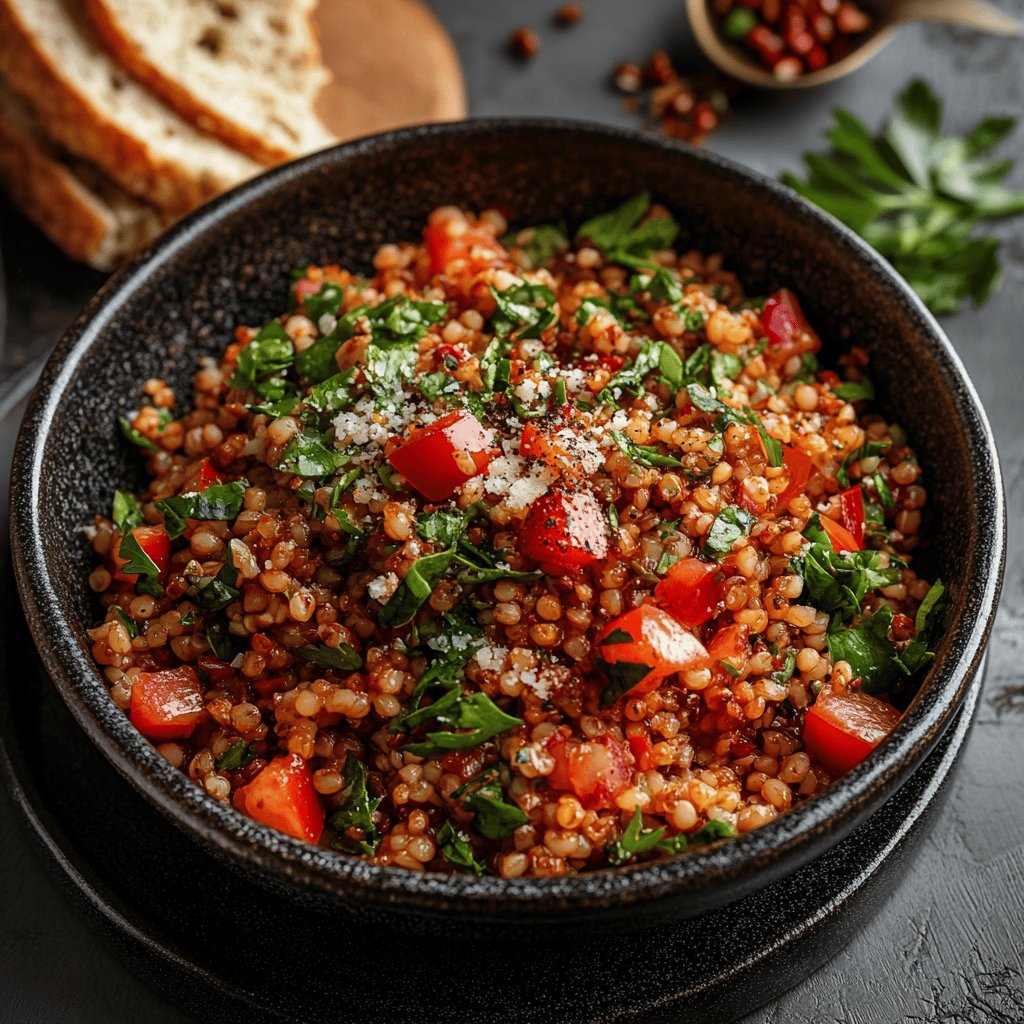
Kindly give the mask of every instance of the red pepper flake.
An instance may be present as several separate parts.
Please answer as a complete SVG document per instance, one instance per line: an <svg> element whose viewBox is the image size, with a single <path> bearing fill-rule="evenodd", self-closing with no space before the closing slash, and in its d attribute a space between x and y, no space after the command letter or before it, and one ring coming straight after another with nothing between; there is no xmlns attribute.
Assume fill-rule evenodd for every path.
<svg viewBox="0 0 1024 1024"><path fill-rule="evenodd" d="M564 3L557 11L555 15L555 19L558 24L564 26L570 26L575 24L581 20L584 13L584 9L582 3Z"/></svg>
<svg viewBox="0 0 1024 1024"><path fill-rule="evenodd" d="M529 60L536 56L540 48L540 39L534 31L525 27L519 27L513 33L510 42L511 49L520 59Z"/></svg>

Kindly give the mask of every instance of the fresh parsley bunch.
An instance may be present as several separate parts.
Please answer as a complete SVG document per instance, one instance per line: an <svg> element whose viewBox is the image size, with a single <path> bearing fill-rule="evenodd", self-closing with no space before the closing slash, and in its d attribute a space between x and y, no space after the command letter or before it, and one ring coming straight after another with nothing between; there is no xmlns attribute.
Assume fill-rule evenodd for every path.
<svg viewBox="0 0 1024 1024"><path fill-rule="evenodd" d="M783 182L848 225L887 258L936 315L957 312L969 298L978 306L987 300L999 281L998 238L974 232L984 222L1024 213L1024 193L1011 191L1001 183L1013 167L1012 161L993 158L990 151L1016 126L1017 119L1003 115L984 119L964 136L943 136L940 132L942 105L924 81L914 80L899 97L881 134L874 136L857 117L842 109L835 110L835 124L826 135L833 148L829 154L804 153L808 174L805 182L792 174L783 175Z"/></svg>

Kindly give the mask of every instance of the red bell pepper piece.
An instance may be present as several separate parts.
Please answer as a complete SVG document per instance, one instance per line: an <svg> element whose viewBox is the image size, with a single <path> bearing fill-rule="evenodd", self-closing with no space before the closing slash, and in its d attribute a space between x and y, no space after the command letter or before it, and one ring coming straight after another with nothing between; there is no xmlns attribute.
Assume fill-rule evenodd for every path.
<svg viewBox="0 0 1024 1024"><path fill-rule="evenodd" d="M830 684L826 684L807 713L804 726L804 745L810 757L835 775L845 774L862 761L882 740L886 738L900 721L901 712L889 703L858 690L849 690L842 694L836 693Z"/></svg>
<svg viewBox="0 0 1024 1024"><path fill-rule="evenodd" d="M844 526L857 543L857 549L863 548L864 526L864 506L862 488L857 485L840 492L839 498L841 514Z"/></svg>
<svg viewBox="0 0 1024 1024"><path fill-rule="evenodd" d="M549 493L533 504L523 523L519 538L519 548L521 553L539 564L544 571L557 575L580 569L606 556L609 548L606 522L603 510L593 495L587 491Z"/></svg>
<svg viewBox="0 0 1024 1024"><path fill-rule="evenodd" d="M636 735L628 737L629 746L636 762L637 768L642 771L646 771L658 768L652 754L653 745L648 737L644 735Z"/></svg>
<svg viewBox="0 0 1024 1024"><path fill-rule="evenodd" d="M407 479L411 486L432 502L445 501L466 481L484 471L497 452L492 446L494 431L484 427L470 411L463 409L449 414L423 428L412 433L405 442L388 456L389 463Z"/></svg>
<svg viewBox="0 0 1024 1024"><path fill-rule="evenodd" d="M194 670L188 666L156 672L140 672L132 683L129 717L139 732L151 740L158 741L188 738L202 718L205 710L199 680Z"/></svg>
<svg viewBox="0 0 1024 1024"><path fill-rule="evenodd" d="M156 565L162 581L169 567L171 552L170 538L163 526L140 526L131 531L140 548ZM138 574L124 574L119 569L126 561L119 555L122 539L118 538L112 555L117 569L116 575L119 579L133 583L138 579Z"/></svg>
<svg viewBox="0 0 1024 1024"><path fill-rule="evenodd" d="M695 558L683 558L670 567L665 577L655 587L655 598L660 606L672 614L674 618L688 628L695 628L707 621L714 615L723 595L723 588L717 578L718 567Z"/></svg>
<svg viewBox="0 0 1024 1024"><path fill-rule="evenodd" d="M424 244L430 258L431 274L441 274L449 264L458 259L471 260L471 270L485 269L495 258L504 256L505 252L492 231L482 226L468 228L458 235L450 233L450 222L429 223L424 231ZM474 255L474 250L478 250L479 259Z"/></svg>
<svg viewBox="0 0 1024 1024"><path fill-rule="evenodd" d="M297 839L317 844L323 831L325 820L324 808L312 782L312 775L306 762L296 754L277 756L247 785L235 791L234 805L255 820Z"/></svg>
<svg viewBox="0 0 1024 1024"><path fill-rule="evenodd" d="M220 683L229 679L235 674L235 670L231 665L212 655L202 655L197 660L197 665L208 677L213 683Z"/></svg>
<svg viewBox="0 0 1024 1024"><path fill-rule="evenodd" d="M617 796L631 783L632 777L625 743L608 733L593 740L582 741L566 738L560 733L555 733L547 743L547 750L555 762L555 768L548 777L548 783L553 789L575 793L585 808L593 810L609 807Z"/></svg>
<svg viewBox="0 0 1024 1024"><path fill-rule="evenodd" d="M862 546L853 535L845 527L826 516L820 516L820 522L822 527L836 552L861 550Z"/></svg>
<svg viewBox="0 0 1024 1024"><path fill-rule="evenodd" d="M820 351L820 339L807 323L795 294L785 287L766 299L762 312L761 327L770 342L764 356L770 364L780 368L791 356Z"/></svg>
<svg viewBox="0 0 1024 1024"><path fill-rule="evenodd" d="M777 512L785 512L790 501L804 492L813 466L811 459L803 450L796 446L783 446L783 465L788 475L786 487L777 495L775 508Z"/></svg>
<svg viewBox="0 0 1024 1024"><path fill-rule="evenodd" d="M706 665L709 653L700 642L666 611L652 604L644 604L612 620L598 636L595 646L595 654L604 664L600 666L606 675L611 675L610 668L620 663L649 667L649 671L624 693L635 695L645 694L655 689L665 677Z"/></svg>

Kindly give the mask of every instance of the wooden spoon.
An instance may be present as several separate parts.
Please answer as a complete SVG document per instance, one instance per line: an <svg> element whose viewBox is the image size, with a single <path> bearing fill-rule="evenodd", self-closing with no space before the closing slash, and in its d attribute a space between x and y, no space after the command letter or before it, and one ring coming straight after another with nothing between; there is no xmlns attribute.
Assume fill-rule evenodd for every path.
<svg viewBox="0 0 1024 1024"><path fill-rule="evenodd" d="M985 0L893 0L873 12L874 24L850 54L818 71L806 73L791 79L777 78L752 55L723 36L710 11L707 0L686 0L689 20L697 41L706 55L720 70L748 84L771 89L806 88L832 82L858 69L886 45L899 25L914 21L928 21L955 24L998 35L1024 36L1024 26Z"/></svg>

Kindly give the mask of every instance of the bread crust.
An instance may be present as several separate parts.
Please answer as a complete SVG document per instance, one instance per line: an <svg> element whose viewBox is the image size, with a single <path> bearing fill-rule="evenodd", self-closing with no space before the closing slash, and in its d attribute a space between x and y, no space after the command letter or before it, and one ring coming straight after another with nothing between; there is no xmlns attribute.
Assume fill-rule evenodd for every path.
<svg viewBox="0 0 1024 1024"><path fill-rule="evenodd" d="M209 104L165 69L151 60L118 18L115 11L102 0L84 0L87 13L100 38L119 63L177 112L182 117L253 159L265 165L271 165L303 155L300 147L283 147L239 122L224 115L222 111ZM309 35L308 57L311 67L320 64L315 32L307 10L303 18ZM324 145L332 138L324 130ZM308 116L316 118L311 109Z"/></svg>
<svg viewBox="0 0 1024 1024"><path fill-rule="evenodd" d="M162 159L145 140L129 133L109 118L69 81L20 17L15 0L0 0L0 68L10 85L35 112L48 135L66 149L101 168L125 189L174 215L181 215L237 182L216 174L197 175L181 164L169 159Z"/></svg>
<svg viewBox="0 0 1024 1024"><path fill-rule="evenodd" d="M144 210L125 194L124 209L131 212L129 218L119 218L116 212L86 186L71 170L38 147L32 139L0 115L0 180L18 207L66 254L99 270L110 271L158 234L161 224L156 212Z"/></svg>

